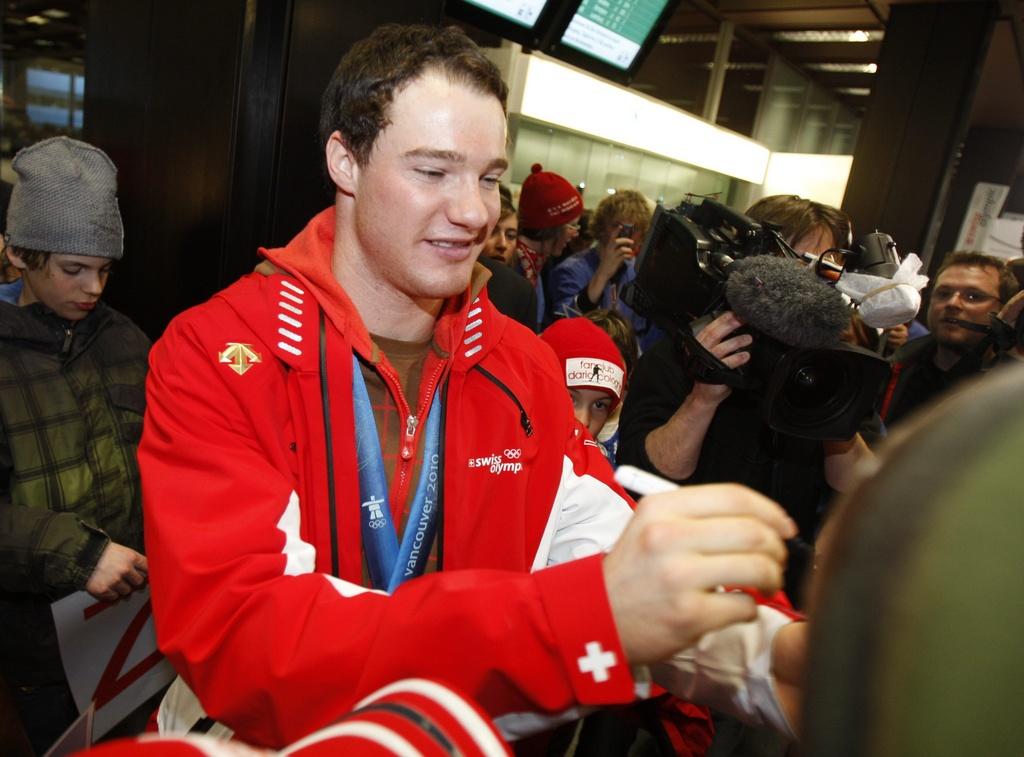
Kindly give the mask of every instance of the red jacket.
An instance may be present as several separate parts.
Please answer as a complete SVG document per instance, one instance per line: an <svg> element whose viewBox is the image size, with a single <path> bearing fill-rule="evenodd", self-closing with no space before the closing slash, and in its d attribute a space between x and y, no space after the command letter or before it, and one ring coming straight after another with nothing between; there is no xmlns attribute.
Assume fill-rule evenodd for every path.
<svg viewBox="0 0 1024 757"><path fill-rule="evenodd" d="M415 406L424 408L436 373L446 397L442 454L444 509L439 531L441 571L407 582L391 596L362 588L359 499L351 398L351 351L373 361L403 408L394 370L373 346L355 309L329 273L335 215L331 209L317 216L286 248L264 252L285 275L251 275L175 319L152 351L145 430L139 454L143 479L147 550L159 644L213 718L227 724L249 743L279 747L331 722L376 688L410 675L449 681L514 731L514 713L557 713L573 706L624 703L634 699L635 685L613 625L598 555L612 544L630 517L631 505L597 447L575 422L556 360L532 333L496 312L483 291L449 301L437 323L435 340L450 356L424 368L423 391ZM402 500L408 474L397 469L391 494ZM328 469L334 471L335 509L330 508ZM321 386L320 352L325 351L327 387Z"/></svg>

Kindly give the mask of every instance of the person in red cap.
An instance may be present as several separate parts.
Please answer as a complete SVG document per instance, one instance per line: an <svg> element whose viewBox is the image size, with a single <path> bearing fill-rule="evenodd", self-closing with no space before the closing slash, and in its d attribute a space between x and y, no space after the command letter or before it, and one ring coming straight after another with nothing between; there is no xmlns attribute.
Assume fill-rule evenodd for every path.
<svg viewBox="0 0 1024 757"><path fill-rule="evenodd" d="M525 276L536 289L538 302L538 323L543 325L546 320L546 305L541 274L544 265L549 258L558 257L569 243L578 233L578 221L584 210L582 197L575 187L563 177L550 171L544 171L541 164L536 163L531 166L531 173L523 182L519 204L519 234L513 262L513 267Z"/></svg>
<svg viewBox="0 0 1024 757"><path fill-rule="evenodd" d="M596 438L611 413L622 399L626 384L625 363L612 338L589 319L577 317L558 320L541 334L541 339L551 346L563 368L566 386L573 400L575 418Z"/></svg>

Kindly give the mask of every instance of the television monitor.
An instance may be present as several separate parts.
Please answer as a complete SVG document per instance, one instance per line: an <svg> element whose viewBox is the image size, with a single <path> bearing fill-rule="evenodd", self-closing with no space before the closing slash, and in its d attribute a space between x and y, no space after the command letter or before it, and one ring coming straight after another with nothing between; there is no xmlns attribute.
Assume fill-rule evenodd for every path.
<svg viewBox="0 0 1024 757"><path fill-rule="evenodd" d="M580 0L568 22L548 51L556 57L610 79L629 83L680 0Z"/></svg>
<svg viewBox="0 0 1024 757"><path fill-rule="evenodd" d="M530 49L542 49L550 44L550 38L556 26L553 21L564 14L565 0L445 0L444 12L452 17L469 23L484 31L499 35Z"/></svg>

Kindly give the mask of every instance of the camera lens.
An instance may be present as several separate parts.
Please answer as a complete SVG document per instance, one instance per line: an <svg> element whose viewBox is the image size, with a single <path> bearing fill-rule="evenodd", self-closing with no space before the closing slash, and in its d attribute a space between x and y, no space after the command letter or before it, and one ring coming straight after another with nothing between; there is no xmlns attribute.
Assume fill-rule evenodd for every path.
<svg viewBox="0 0 1024 757"><path fill-rule="evenodd" d="M770 426L777 431L811 439L848 439L855 433L862 419L870 413L879 389L888 375L888 366L884 360L868 352L843 345L833 347L806 349L789 349L773 360L763 359L759 362L753 359L756 352L763 358L765 338L754 342L751 364L759 368L761 377L766 375L763 412Z"/></svg>
<svg viewBox="0 0 1024 757"><path fill-rule="evenodd" d="M827 353L821 352L814 352L792 370L783 388L782 395L785 402L796 411L811 412L819 412L836 403L844 404L848 395L847 383L849 376L839 361Z"/></svg>
<svg viewBox="0 0 1024 757"><path fill-rule="evenodd" d="M817 371L813 367L805 366L797 371L793 378L796 384L804 388L810 389L817 385L819 379Z"/></svg>

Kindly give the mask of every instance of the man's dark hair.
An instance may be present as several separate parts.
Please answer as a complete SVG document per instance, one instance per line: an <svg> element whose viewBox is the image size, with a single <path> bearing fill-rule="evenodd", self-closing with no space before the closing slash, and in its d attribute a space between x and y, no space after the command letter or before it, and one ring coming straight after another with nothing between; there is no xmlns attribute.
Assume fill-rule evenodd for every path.
<svg viewBox="0 0 1024 757"><path fill-rule="evenodd" d="M767 222L779 227L779 233L791 246L814 230L827 230L833 238L833 244L840 248L847 248L851 243L851 223L848 215L843 211L828 205L794 195L774 195L761 198L744 213L749 217L760 222Z"/></svg>
<svg viewBox="0 0 1024 757"><path fill-rule="evenodd" d="M456 27L387 24L378 28L368 37L354 44L340 61L322 97L320 123L320 144L325 145L333 131L339 131L358 164L365 166L379 133L389 124L388 111L397 91L429 71L438 71L451 80L497 98L505 112L508 92L499 70L464 32Z"/></svg>
<svg viewBox="0 0 1024 757"><path fill-rule="evenodd" d="M999 275L999 299L1004 304L1020 290L1020 285L1016 277L1005 259L975 251L957 251L948 254L944 257L935 277L936 282L943 272L953 266L964 266L987 267L995 268Z"/></svg>

